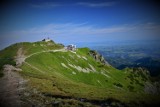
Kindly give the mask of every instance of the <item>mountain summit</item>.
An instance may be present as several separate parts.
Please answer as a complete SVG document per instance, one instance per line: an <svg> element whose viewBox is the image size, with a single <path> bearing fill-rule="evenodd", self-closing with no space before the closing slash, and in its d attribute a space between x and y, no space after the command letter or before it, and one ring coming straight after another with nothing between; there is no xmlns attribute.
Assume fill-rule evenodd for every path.
<svg viewBox="0 0 160 107"><path fill-rule="evenodd" d="M121 70L116 69L109 64L97 51L86 48L77 48L71 51L70 48L66 48L63 44L58 44L51 40L45 40L37 42L31 43L27 42L17 43L10 46L0 51L0 83L1 99L0 105L5 106L36 106L52 107L57 106L88 106L92 107L103 106L114 106L118 107L125 106L150 106L159 104L160 93L159 84L160 83L151 81L151 78L149 73L146 69L142 68L128 68ZM11 94L17 98L15 99L10 96L6 96L5 88L8 88L9 91L14 91L16 92ZM16 89L9 85L11 78L16 79ZM7 100L7 98L14 99L14 104L12 100ZM8 75L12 75L11 77ZM15 82L13 81L13 85Z"/></svg>

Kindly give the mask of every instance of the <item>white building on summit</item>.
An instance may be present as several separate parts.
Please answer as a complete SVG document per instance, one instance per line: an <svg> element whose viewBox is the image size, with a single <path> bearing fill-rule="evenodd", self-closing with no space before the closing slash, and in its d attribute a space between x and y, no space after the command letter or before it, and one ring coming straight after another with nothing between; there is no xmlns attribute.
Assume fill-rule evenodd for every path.
<svg viewBox="0 0 160 107"><path fill-rule="evenodd" d="M76 45L71 44L67 46L66 49L68 50L75 51L76 49Z"/></svg>

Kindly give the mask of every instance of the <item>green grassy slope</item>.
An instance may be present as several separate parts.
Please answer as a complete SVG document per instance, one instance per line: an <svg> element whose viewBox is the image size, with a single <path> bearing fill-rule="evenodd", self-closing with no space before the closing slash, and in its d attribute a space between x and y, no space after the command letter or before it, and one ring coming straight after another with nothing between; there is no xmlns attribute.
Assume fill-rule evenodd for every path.
<svg viewBox="0 0 160 107"><path fill-rule="evenodd" d="M159 97L159 95L146 94L144 91L145 85L146 82L151 83L149 74L144 70L140 68L136 69L131 69L127 68L123 70L118 70L112 67L113 66L108 66L96 61L89 53L91 51L87 48L78 48L75 52L69 51L46 51L49 50L55 50L63 48L63 46L59 44L55 44L54 42L37 42L33 43L21 43L15 44L1 51L0 52L0 62L1 66L8 63L15 64L13 59L17 52L18 48L23 48L23 54L26 56L32 55L27 58L21 67L22 70L21 75L28 80L28 87L30 87L30 90L35 89L37 90L39 94L32 93L33 95L25 97L29 99L40 101L45 105L44 99L50 102L57 100L62 100L64 105L67 104L76 106L78 104L83 102L76 99L82 98L86 99L85 107L89 103L90 106L94 106L93 101L103 101L101 102L108 101L110 99L129 105L134 104L149 103L152 101L156 101ZM12 60L5 59L7 58L12 58ZM38 54L32 54L38 52ZM9 51L12 49L14 51Z"/></svg>
<svg viewBox="0 0 160 107"><path fill-rule="evenodd" d="M35 42L33 43L27 42L17 43L10 46L2 50L0 50L0 77L3 76L2 70L3 66L3 65L8 64L15 65L14 57L15 57L19 48L22 48L24 50L23 53L23 54L27 56L28 55L36 52L48 50L55 49L63 48L63 46L59 44L56 44L52 41L48 42L44 42L40 41L39 42Z"/></svg>

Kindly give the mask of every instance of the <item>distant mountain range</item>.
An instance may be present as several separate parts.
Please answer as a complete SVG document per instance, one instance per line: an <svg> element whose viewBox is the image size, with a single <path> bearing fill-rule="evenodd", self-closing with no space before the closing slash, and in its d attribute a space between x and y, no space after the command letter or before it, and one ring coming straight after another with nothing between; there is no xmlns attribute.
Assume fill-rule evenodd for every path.
<svg viewBox="0 0 160 107"><path fill-rule="evenodd" d="M144 57L146 58L142 58L135 61L131 64L121 65L116 68L121 69L123 69L127 67L143 67L149 70L152 77L153 76L158 76L160 73L160 61L154 59L150 57Z"/></svg>
<svg viewBox="0 0 160 107"><path fill-rule="evenodd" d="M104 57L110 64L118 69L123 69L127 67L143 67L149 70L151 75L152 76L156 77L157 76L160 74L160 47L158 45L136 44L132 44L124 43L124 45L119 44L121 45L109 46L101 46L93 47L91 48L95 49L103 55Z"/></svg>

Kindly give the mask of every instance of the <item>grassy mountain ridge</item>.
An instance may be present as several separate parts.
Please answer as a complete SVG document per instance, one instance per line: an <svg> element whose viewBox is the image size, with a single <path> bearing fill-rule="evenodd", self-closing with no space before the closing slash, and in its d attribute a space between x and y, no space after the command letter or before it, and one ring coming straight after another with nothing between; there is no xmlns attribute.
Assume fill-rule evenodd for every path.
<svg viewBox="0 0 160 107"><path fill-rule="evenodd" d="M140 68L127 68L123 70L119 70L112 67L99 61L103 59L97 61L94 56L90 54L91 50L88 48L79 48L75 51L69 51L65 50L63 45L54 43L53 41L48 42L42 42L27 43L29 42L15 44L0 51L0 56L1 72L4 64L11 64L15 66L16 64L14 59L18 51L21 47L22 51L21 54L25 55L25 60L20 67L23 70L19 73L28 81L26 91L22 94L22 99L26 102L37 105L44 106L53 106L57 104L60 106L102 106L100 105L108 106L106 105L115 106L132 106L150 104L154 103L158 103L157 98L159 98L159 93L157 96L157 91L148 88L148 85L155 87L151 81L147 70ZM151 100L154 99L154 101Z"/></svg>
<svg viewBox="0 0 160 107"><path fill-rule="evenodd" d="M2 69L4 64L8 64L15 65L14 57L15 57L19 48L21 48L25 49L24 54L27 55L40 51L55 49L59 48L63 48L63 45L59 44L55 44L53 41L49 42L44 42L41 41L32 43L28 42L16 43L2 50L0 50L0 69L1 73L0 71L0 76L4 75L2 73Z"/></svg>

